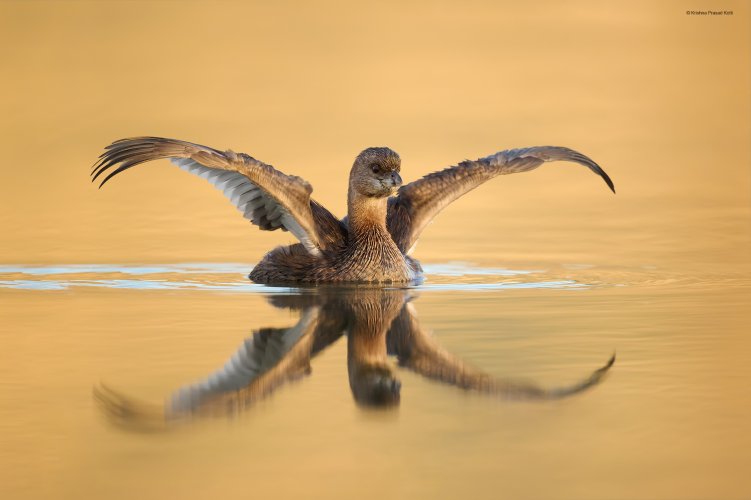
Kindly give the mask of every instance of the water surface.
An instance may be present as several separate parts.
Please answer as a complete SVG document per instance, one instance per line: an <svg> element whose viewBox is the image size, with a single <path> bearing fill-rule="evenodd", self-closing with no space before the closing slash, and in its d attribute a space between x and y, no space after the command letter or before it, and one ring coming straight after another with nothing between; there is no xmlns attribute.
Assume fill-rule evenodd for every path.
<svg viewBox="0 0 751 500"><path fill-rule="evenodd" d="M3 336L8 356L3 387L5 458L10 470L44 469L46 480L41 484L20 473L8 479L15 490L62 497L201 496L219 488L227 494L242 494L248 486L235 478L252 474L255 492L276 497L297 496L304 481L306 493L324 495L334 482L342 496L354 495L367 481L370 496L405 495L404 485L416 493L450 497L465 492L489 498L494 487L533 497L548 496L552 488L564 488L578 498L589 496L593 471L597 471L597 481L642 496L661 491L669 497L677 486L732 493L729 484L736 484L749 457L747 331L745 306L751 296L747 284L654 283L646 272L641 282L612 281L604 269L597 283L543 271L472 268L454 263L430 266L426 286L393 292L409 293L421 325L444 351L495 378L520 380L548 387L574 384L603 364L614 350L618 358L608 378L581 394L555 401L529 402L446 384L397 365L393 356L386 362L401 383L401 404L379 412L357 404L348 381L347 340L335 341L310 361L311 374L286 384L237 411L201 418L199 414L155 432L119 425L98 406L91 390L103 384L151 408L161 408L178 388L201 380L224 364L252 333L266 327L292 328L301 313L271 306L272 297L306 297L306 291L260 287L245 282L241 265L61 266L3 267ZM545 485L533 479L543 472Z"/></svg>
<svg viewBox="0 0 751 500"><path fill-rule="evenodd" d="M685 2L599 2L318 3L186 2L0 2L0 141L0 498L336 498L743 499L751 492L751 339L751 147L751 52L748 2L724 1L732 17L687 16ZM345 213L348 169L357 153L368 146L387 145L400 154L406 183L435 170L508 148L550 144L572 147L595 159L615 181L616 196L580 165L550 164L528 173L497 178L446 208L424 232L414 254L425 265L428 280L420 286L382 290L382 297L406 297L432 347L493 381L525 381L545 389L579 383L617 352L615 364L599 383L569 398L531 402L477 387L462 389L455 370L398 366L396 355L366 357L349 336L333 338L279 384L237 411L185 413L166 421L162 412L179 388L201 381L228 361L257 332L285 332L298 323L306 308L276 306L317 298L317 291L259 286L246 281L248 270L272 247L291 242L290 234L253 229L214 188L164 162L138 166L98 191L88 180L89 167L108 142L132 135L164 135L244 152L312 183L314 198L340 217ZM108 387L163 423L145 432L103 408L93 390ZM388 385L399 380L399 403L377 411L360 403L360 383Z"/></svg>

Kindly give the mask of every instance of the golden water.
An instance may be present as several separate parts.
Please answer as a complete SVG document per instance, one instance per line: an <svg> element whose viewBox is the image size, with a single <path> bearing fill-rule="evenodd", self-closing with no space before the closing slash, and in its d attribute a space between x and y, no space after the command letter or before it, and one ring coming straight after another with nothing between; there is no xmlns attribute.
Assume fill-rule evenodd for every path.
<svg viewBox="0 0 751 500"><path fill-rule="evenodd" d="M493 2L349 5L336 3L253 5L239 2L10 2L0 2L0 135L2 139L0 235L0 498L168 498L253 497L402 498L747 498L751 491L750 261L751 249L750 6L742 0L695 7L684 2ZM235 418L196 419L163 433L133 433L111 425L91 395L100 382L153 405L220 366L256 328L293 326L298 315L267 303L271 290L248 283L243 276L269 247L291 241L288 234L262 233L247 224L213 187L162 162L139 166L98 192L88 181L88 167L106 144L117 138L144 134L174 137L248 153L313 183L316 199L343 216L348 167L361 148L386 144L400 153L405 182L447 165L511 147L548 144L571 146L598 160L616 182L617 196L579 165L551 164L531 173L497 179L450 206L425 232L415 253L428 269L428 281L413 291L421 323L447 351L496 377L517 377L552 386L576 382L616 352L618 359L605 381L585 393L551 403L509 402L428 380L410 371L394 368L402 383L400 407L374 413L355 404L347 381L347 342L340 340L312 360L312 374L285 386ZM686 9L733 10L732 17L686 16Z"/></svg>

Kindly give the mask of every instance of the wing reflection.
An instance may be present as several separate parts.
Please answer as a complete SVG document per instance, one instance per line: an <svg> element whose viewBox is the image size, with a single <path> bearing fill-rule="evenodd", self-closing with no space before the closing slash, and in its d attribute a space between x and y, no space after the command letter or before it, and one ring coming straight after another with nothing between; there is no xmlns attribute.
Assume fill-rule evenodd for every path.
<svg viewBox="0 0 751 500"><path fill-rule="evenodd" d="M545 388L533 383L493 376L471 366L442 348L420 324L412 300L415 296L412 290L368 287L328 288L315 289L306 294L270 296L268 301L276 307L301 311L298 323L288 328L261 328L241 344L225 365L201 380L181 387L170 396L163 406L151 405L123 395L102 384L94 388L94 397L111 421L123 427L144 431L165 429L173 423L201 416L226 416L241 413L286 384L300 380L311 373L310 359L343 336L347 336L347 361L350 389L357 404L366 407L389 407L399 404L401 384L395 373L395 367L389 356L396 356L397 365L435 381L505 399L545 400L559 398L582 392L600 382L614 362L614 356L602 367L578 383L556 388Z"/></svg>
<svg viewBox="0 0 751 500"><path fill-rule="evenodd" d="M592 373L589 377L575 384L554 388L545 388L533 383L507 378L497 378L469 365L444 349L421 327L412 304L407 302L398 316L394 321L389 332L388 339L389 353L396 354L399 365L430 379L468 390L472 390L509 399L522 399L533 400L556 399L581 392L600 382L615 361L615 353L605 365Z"/></svg>

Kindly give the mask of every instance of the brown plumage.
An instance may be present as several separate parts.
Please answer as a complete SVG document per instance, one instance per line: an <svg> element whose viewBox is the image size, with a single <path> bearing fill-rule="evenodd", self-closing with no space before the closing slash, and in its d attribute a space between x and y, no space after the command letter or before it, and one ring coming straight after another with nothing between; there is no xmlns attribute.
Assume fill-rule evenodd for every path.
<svg viewBox="0 0 751 500"><path fill-rule="evenodd" d="M312 186L301 178L287 175L245 154L218 150L179 140L151 137L119 140L108 146L92 170L93 181L105 174L100 187L116 174L147 161L168 158L182 169L203 177L223 191L246 218L263 230L286 230L295 235L301 243L275 249L268 253L248 276L257 283L315 283L338 282L402 283L420 280L422 270L418 262L409 255L425 226L446 206L467 192L498 175L529 171L549 161L568 161L582 164L600 176L614 192L613 183L605 172L591 159L568 148L547 146L507 150L434 173L401 187L399 155L387 148L368 148L357 156L350 172L347 217L340 220L311 198Z"/></svg>

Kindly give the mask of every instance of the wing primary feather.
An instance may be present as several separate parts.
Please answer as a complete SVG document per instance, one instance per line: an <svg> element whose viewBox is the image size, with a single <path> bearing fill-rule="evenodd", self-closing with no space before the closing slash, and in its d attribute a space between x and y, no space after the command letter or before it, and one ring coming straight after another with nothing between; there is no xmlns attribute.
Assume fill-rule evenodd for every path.
<svg viewBox="0 0 751 500"><path fill-rule="evenodd" d="M99 188L101 188L106 182L119 173L124 171L137 165L145 162L150 161L150 158L145 158L141 157L124 162L118 168L107 175L101 183L100 182ZM95 180L99 173L92 179Z"/></svg>
<svg viewBox="0 0 751 500"><path fill-rule="evenodd" d="M332 214L309 198L313 187L301 178L287 175L245 154L219 150L184 141L150 136L119 139L108 145L91 168L91 180L103 187L113 177L139 164L158 159L168 159L181 169L204 179L222 191L244 216L265 230L290 230L312 254L319 254L318 244L321 248L340 247L346 239L346 231Z"/></svg>

